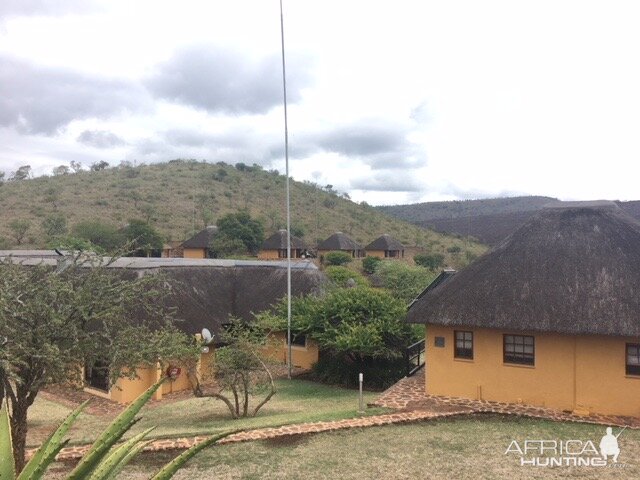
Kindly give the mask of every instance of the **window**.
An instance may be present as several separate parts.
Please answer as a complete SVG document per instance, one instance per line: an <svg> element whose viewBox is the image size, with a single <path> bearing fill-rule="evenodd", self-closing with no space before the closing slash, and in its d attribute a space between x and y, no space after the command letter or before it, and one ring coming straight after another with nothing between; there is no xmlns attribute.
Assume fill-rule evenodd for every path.
<svg viewBox="0 0 640 480"><path fill-rule="evenodd" d="M636 375L640 376L640 344L626 344L626 375Z"/></svg>
<svg viewBox="0 0 640 480"><path fill-rule="evenodd" d="M306 335L302 334L296 334L292 332L291 335L291 345L293 346L302 347L306 347ZM285 341L286 343L286 339L285 337Z"/></svg>
<svg viewBox="0 0 640 480"><path fill-rule="evenodd" d="M504 345L503 355L505 363L519 364L524 365L534 365L535 361L535 351L534 338L533 336L511 335L503 335Z"/></svg>
<svg viewBox="0 0 640 480"><path fill-rule="evenodd" d="M109 391L109 371L107 362L99 360L96 360L92 363L87 363L85 367L85 380L88 386L107 392Z"/></svg>
<svg viewBox="0 0 640 480"><path fill-rule="evenodd" d="M469 359L473 359L473 333L469 331L454 331L455 340L454 351L454 357L457 358Z"/></svg>

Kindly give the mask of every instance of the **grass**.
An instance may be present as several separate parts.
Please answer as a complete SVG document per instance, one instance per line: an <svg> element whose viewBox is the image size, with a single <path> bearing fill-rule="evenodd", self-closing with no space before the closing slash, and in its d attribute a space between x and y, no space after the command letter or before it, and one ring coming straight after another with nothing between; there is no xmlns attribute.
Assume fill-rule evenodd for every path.
<svg viewBox="0 0 640 480"><path fill-rule="evenodd" d="M305 436L291 437L287 440L252 442L214 447L202 452L173 478L177 479L204 478L235 479L259 479L266 478L314 480L328 478L351 479L371 478L382 479L435 478L456 479L559 479L570 478L593 479L640 479L640 431L624 431L619 440L622 452L618 463L625 468L559 467L549 468L521 466L517 457L504 453L512 440L537 439L562 440L577 439L593 441L597 446L605 427L585 424L563 423L532 419L483 415L452 418L413 424L349 430ZM175 456L176 452L145 454L126 470L121 479L146 478L160 466Z"/></svg>
<svg viewBox="0 0 640 480"><path fill-rule="evenodd" d="M69 228L82 221L97 219L120 227L134 218L148 220L168 239L181 240L226 214L245 208L263 223L267 236L282 226L285 218L285 177L268 171L241 171L231 166L187 161L126 168L111 168L106 170L53 177L43 177L0 184L0 244L3 248L16 246L16 241L9 226L12 220L21 219L31 222L24 241L18 248L42 247L48 242L41 225L48 216L61 213L66 219ZM407 245L422 245L431 252L439 252L447 255L447 264L460 267L465 261L465 250L477 255L487 249L480 244L426 230L389 216L370 206L356 203L310 184L293 181L291 187L292 225L303 229L305 241L311 245L337 231L344 231L364 246L383 233L390 233ZM462 247L462 255L449 255L446 249L454 245ZM220 171L226 172L221 179Z"/></svg>
<svg viewBox="0 0 640 480"><path fill-rule="evenodd" d="M152 426L158 426L149 438L168 438L206 434L211 434L231 429L249 429L278 426L287 424L351 418L357 416L358 400L357 391L294 379L295 380L276 380L278 392L260 411L257 416L244 419L231 420L227 407L220 401L208 398L191 398L181 401L161 403L151 408L144 408L141 413L142 419L129 433L134 434ZM33 447L41 443L46 437L71 410L55 402L38 398L29 412L29 427L28 446ZM92 442L109 422L111 418L83 413L70 432L71 444L84 444ZM365 402L371 402L379 393L365 392ZM383 413L385 409L367 409L367 415Z"/></svg>

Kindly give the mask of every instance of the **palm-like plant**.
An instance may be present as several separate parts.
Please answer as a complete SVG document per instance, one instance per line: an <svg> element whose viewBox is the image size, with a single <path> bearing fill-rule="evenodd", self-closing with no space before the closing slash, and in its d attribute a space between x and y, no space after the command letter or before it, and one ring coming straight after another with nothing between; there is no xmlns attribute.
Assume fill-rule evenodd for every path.
<svg viewBox="0 0 640 480"><path fill-rule="evenodd" d="M135 416L162 384L162 379L141 395L130 405L108 426L94 443L69 475L67 480L107 480L114 479L127 464L132 459L151 442L145 438L154 428L148 429L117 445L122 436L140 419ZM25 466L23 470L17 474L15 470L8 409L3 401L0 411L0 480L40 480L56 456L69 441L65 437L69 429L87 404L88 400L75 409L49 437L40 447ZM165 466L150 479L152 480L165 480L171 478L183 464L201 450L233 432L227 432L220 435L214 436L188 449Z"/></svg>

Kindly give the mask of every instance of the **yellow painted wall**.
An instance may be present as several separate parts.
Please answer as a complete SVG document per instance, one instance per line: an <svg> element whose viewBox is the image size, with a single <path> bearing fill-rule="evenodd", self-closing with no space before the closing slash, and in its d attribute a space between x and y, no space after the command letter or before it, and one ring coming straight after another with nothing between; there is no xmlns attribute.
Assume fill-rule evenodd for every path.
<svg viewBox="0 0 640 480"><path fill-rule="evenodd" d="M292 364L296 367L310 369L314 363L318 362L319 350L317 343L313 340L307 339L306 347L292 345ZM268 346L263 349L264 356L269 360L286 364L288 361L288 348L286 344L286 332L277 332L271 335Z"/></svg>
<svg viewBox="0 0 640 480"><path fill-rule="evenodd" d="M375 257L385 259L395 260L399 260L403 258L403 254L402 251L398 251L398 252L397 256L393 257L389 256L390 257L385 257L385 250L367 250L366 253L367 256Z"/></svg>
<svg viewBox="0 0 640 480"><path fill-rule="evenodd" d="M277 260L279 259L278 250L261 250L258 254L258 259L263 260ZM292 253L293 255L293 250Z"/></svg>
<svg viewBox="0 0 640 480"><path fill-rule="evenodd" d="M206 253L205 249L193 249L185 248L183 251L183 258L188 258L201 259L206 258Z"/></svg>
<svg viewBox="0 0 640 480"><path fill-rule="evenodd" d="M564 410L588 411L594 413L640 416L640 377L626 377L625 372L625 342L639 342L634 338L591 336L575 336L487 329L457 328L474 332L474 360L454 359L454 328L428 325L426 331L426 391L430 394L515 403L522 403ZM503 335L509 333L535 336L535 366L504 364L503 359ZM434 347L434 339L437 335L445 338L445 348Z"/></svg>
<svg viewBox="0 0 640 480"><path fill-rule="evenodd" d="M134 400L156 382L160 377L160 373L158 369L154 367L142 367L136 369L136 373L139 378L132 379L126 378L120 378L112 388L109 393L110 399L119 403L128 403ZM162 393L160 389L153 398L160 400Z"/></svg>

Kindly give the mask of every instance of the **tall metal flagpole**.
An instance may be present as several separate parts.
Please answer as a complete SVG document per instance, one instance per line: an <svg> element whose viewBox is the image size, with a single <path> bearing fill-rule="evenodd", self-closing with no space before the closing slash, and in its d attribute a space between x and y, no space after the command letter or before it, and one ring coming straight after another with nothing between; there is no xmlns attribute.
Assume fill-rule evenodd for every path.
<svg viewBox="0 0 640 480"><path fill-rule="evenodd" d="M291 379L292 371L292 356L291 333L291 233L290 210L289 164L288 143L288 128L287 105L286 74L285 64L284 29L283 11L282 0L280 0L281 51L282 55L283 96L284 112L284 128L285 150L286 176L286 205L287 239L287 337L288 353L287 358L288 374L288 378Z"/></svg>

